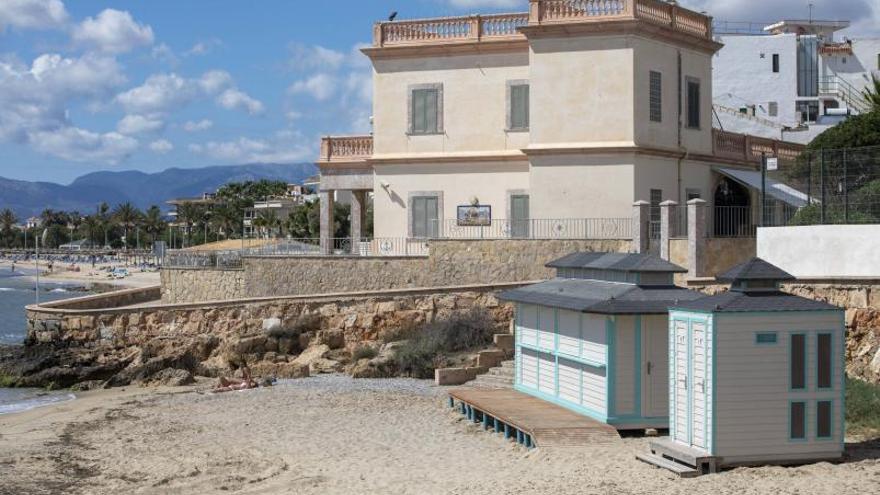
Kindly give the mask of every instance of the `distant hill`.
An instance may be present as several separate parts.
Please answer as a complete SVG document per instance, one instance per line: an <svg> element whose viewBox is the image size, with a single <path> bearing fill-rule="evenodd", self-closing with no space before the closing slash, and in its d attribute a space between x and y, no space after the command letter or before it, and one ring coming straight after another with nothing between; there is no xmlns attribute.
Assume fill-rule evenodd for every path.
<svg viewBox="0 0 880 495"><path fill-rule="evenodd" d="M165 207L164 202L175 198L200 196L203 192L212 192L226 183L260 179L281 180L291 183L300 182L317 172L315 165L310 163L293 164L253 164L226 166L218 166L190 169L171 168L161 172L149 174L137 171L105 172L91 173L78 178L67 186L45 182L31 182L0 178L0 208L12 208L21 219L36 215L47 208L59 210L75 210L85 213L93 212L99 203L106 202L112 206L128 201L143 209L155 204Z"/></svg>

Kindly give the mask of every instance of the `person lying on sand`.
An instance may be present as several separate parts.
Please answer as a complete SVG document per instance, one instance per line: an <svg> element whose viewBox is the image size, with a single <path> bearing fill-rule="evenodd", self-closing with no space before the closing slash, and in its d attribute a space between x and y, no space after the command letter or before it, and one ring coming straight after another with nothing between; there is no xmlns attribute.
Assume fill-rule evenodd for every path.
<svg viewBox="0 0 880 495"><path fill-rule="evenodd" d="M250 389L259 387L258 383L252 378L249 368L245 365L242 369L242 379L234 378L220 377L218 384L213 391L216 393Z"/></svg>

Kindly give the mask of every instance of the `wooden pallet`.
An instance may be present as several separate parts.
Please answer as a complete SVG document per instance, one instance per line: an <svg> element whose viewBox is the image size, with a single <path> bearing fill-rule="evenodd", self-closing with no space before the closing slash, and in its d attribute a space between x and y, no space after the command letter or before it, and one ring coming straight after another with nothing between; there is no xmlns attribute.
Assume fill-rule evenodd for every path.
<svg viewBox="0 0 880 495"><path fill-rule="evenodd" d="M507 438L514 438L528 447L580 447L595 444L607 444L620 439L619 435L614 427L548 402L511 389L454 389L449 392L450 407L456 407L470 419L498 432L504 432Z"/></svg>

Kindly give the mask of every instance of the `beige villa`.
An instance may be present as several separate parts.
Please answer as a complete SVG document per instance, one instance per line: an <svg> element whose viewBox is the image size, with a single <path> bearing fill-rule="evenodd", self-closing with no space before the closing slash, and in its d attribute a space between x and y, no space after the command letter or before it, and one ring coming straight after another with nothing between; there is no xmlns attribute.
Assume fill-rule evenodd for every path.
<svg viewBox="0 0 880 495"><path fill-rule="evenodd" d="M318 163L321 171L322 235L329 237L328 213L335 191L352 191L352 238L360 237L367 190L374 193L374 234L376 238L411 238L444 237L467 225L485 225L493 232L512 237L543 237L546 230L570 228L578 218L583 229L625 229L613 219L631 219L633 202L645 199L656 207L662 201L701 198L718 205L733 197L739 206L749 206L756 194L747 187L757 173L761 151L784 158L798 152L791 144L712 129L712 56L723 46L713 39L711 17L657 0L530 0L528 13L384 22L374 24L373 45L362 50L372 61L374 77L373 135L324 138ZM603 232L607 235L628 237L628 232ZM717 190L724 190L725 198L715 198ZM738 170L745 178L729 177ZM586 219L605 219L592 225Z"/></svg>

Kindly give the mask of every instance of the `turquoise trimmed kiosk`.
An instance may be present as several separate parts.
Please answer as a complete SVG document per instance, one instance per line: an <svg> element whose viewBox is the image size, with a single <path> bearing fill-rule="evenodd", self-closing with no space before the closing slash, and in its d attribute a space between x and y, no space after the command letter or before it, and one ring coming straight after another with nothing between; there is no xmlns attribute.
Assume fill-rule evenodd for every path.
<svg viewBox="0 0 880 495"><path fill-rule="evenodd" d="M764 464L790 464L839 459L844 449L845 326L843 310L829 304L780 292L780 282L795 280L792 275L758 258L753 258L718 277L719 281L731 283L729 291L672 305L669 318L669 437L651 443L652 455L639 455L640 459L669 469L704 474L725 466Z"/></svg>
<svg viewBox="0 0 880 495"><path fill-rule="evenodd" d="M673 274L687 271L654 255L615 253L574 253L546 265L555 269L557 277L548 281L504 292L498 298L515 303L515 389L622 429L668 428L669 412L667 333L669 305L701 298L699 293L674 286Z"/></svg>

